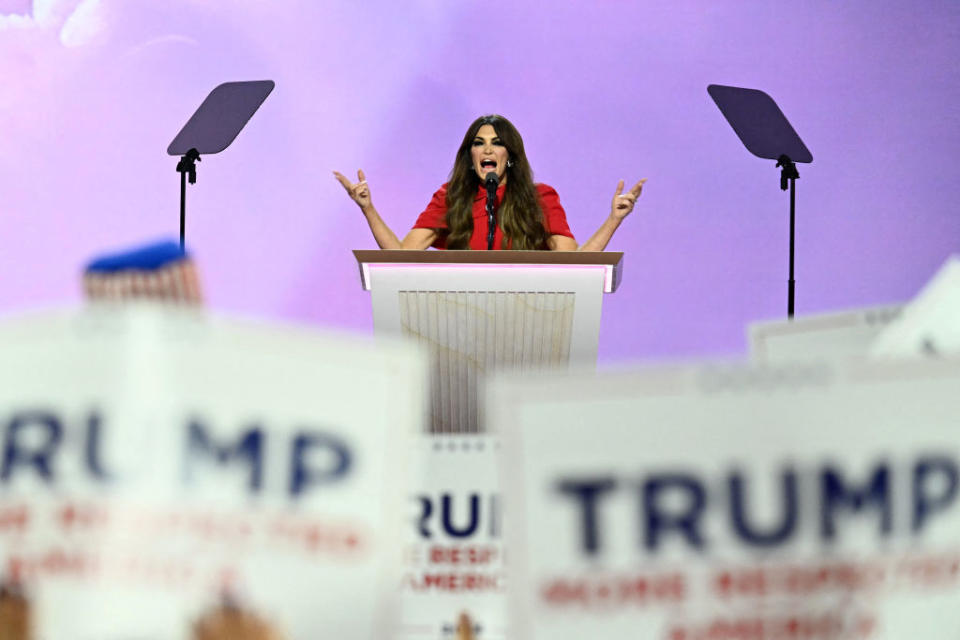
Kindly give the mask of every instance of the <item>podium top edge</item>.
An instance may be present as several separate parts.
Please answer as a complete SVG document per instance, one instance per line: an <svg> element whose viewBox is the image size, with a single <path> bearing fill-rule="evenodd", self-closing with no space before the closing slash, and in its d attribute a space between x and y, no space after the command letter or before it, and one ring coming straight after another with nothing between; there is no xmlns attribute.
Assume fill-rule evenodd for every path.
<svg viewBox="0 0 960 640"><path fill-rule="evenodd" d="M617 267L622 262L623 252L526 251L508 250L482 251L458 250L352 250L358 264L392 263L427 264L502 264L506 265L525 264L558 265L606 265Z"/></svg>

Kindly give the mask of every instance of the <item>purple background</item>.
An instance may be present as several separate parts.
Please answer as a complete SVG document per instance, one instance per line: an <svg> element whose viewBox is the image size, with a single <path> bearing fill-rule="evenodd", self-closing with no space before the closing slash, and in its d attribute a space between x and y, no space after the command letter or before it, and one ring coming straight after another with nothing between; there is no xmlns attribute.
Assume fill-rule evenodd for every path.
<svg viewBox="0 0 960 640"><path fill-rule="evenodd" d="M375 247L361 215L330 174L365 168L379 212L401 237L446 177L464 129L480 113L501 112L519 126L538 179L557 188L577 238L584 241L607 214L616 181L649 177L645 193L609 248L626 252L624 285L606 300L600 345L601 361L741 352L746 322L785 315L789 202L772 164L748 154L705 92L711 82L764 89L776 99L814 155L814 164L799 166L797 246L798 314L909 299L960 242L956 154L960 144L960 4L954 0L910 3L869 0L779 3L698 1L660 2L280 1L0 0L0 312L79 300L79 269L94 254L178 233L178 177L165 147L213 86L228 80L273 78L278 87L228 151L204 158L188 195L188 243L198 258L211 308L370 331L371 313L350 249Z"/></svg>

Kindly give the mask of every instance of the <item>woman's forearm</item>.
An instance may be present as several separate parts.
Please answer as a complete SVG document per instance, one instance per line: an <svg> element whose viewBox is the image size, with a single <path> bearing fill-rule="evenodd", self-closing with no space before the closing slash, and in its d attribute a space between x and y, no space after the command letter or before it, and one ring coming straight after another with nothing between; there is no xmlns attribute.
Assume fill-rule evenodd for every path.
<svg viewBox="0 0 960 640"><path fill-rule="evenodd" d="M578 247L577 251L603 251L620 225L623 219L610 215L605 220L587 241Z"/></svg>
<svg viewBox="0 0 960 640"><path fill-rule="evenodd" d="M401 249L401 242L395 234L382 219L376 209L371 203L369 206L361 208L376 242L381 249Z"/></svg>

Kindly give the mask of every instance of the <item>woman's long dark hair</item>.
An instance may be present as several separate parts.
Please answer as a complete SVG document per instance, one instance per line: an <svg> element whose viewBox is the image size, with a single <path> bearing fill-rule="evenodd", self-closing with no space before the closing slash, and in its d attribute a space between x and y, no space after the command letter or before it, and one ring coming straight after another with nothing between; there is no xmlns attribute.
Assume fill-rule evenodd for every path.
<svg viewBox="0 0 960 640"><path fill-rule="evenodd" d="M506 182L504 195L498 211L498 222L503 230L503 247L521 250L548 250L548 235L545 227L543 214L533 180L533 175L525 153L522 139L516 128L504 117L497 115L487 115L479 118L470 125L457 152L446 193L446 221L448 229L446 244L447 249L469 249L469 242L473 232L473 206L481 181L474 168L471 152L473 141L482 125L491 125L508 152L510 163L506 169Z"/></svg>

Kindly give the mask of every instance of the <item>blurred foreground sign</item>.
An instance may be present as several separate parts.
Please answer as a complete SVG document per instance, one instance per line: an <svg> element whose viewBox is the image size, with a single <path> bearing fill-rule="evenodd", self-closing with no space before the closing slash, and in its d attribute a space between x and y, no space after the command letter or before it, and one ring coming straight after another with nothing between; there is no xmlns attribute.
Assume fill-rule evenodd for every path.
<svg viewBox="0 0 960 640"><path fill-rule="evenodd" d="M533 380L498 379L489 402L503 435L511 600L515 604L513 637L534 639L647 638L653 640L956 639L960 631L960 361L888 365L814 365L767 369L732 366L662 369L612 375Z"/></svg>
<svg viewBox="0 0 960 640"><path fill-rule="evenodd" d="M891 323L895 322L902 309L902 305L887 305L816 314L795 316L791 319L779 319L752 323L748 327L749 354L752 361L758 364L766 365L805 360L815 360L850 357L865 357L876 340Z"/></svg>
<svg viewBox="0 0 960 640"><path fill-rule="evenodd" d="M455 637L459 612L467 612L472 622L474 636L481 640L504 640L509 637L506 627L506 599L507 585L504 547L502 537L499 461L500 443L497 437L478 434L421 436L411 456L411 474L416 492L410 504L410 527L402 539L405 547L400 601L401 615L394 640L437 640Z"/></svg>
<svg viewBox="0 0 960 640"><path fill-rule="evenodd" d="M143 308L31 315L0 321L0 578L8 588L0 632L29 617L34 637L63 639L312 638L373 638L385 633L390 597L400 576L400 528L407 492L400 481L409 434L422 428L424 364L415 351L387 343L374 345L351 337L211 318L195 313Z"/></svg>
<svg viewBox="0 0 960 640"><path fill-rule="evenodd" d="M881 333L871 347L870 354L875 357L888 358L900 358L914 356L931 357L960 356L960 256L951 256L938 271L933 278L906 307L900 317Z"/></svg>

